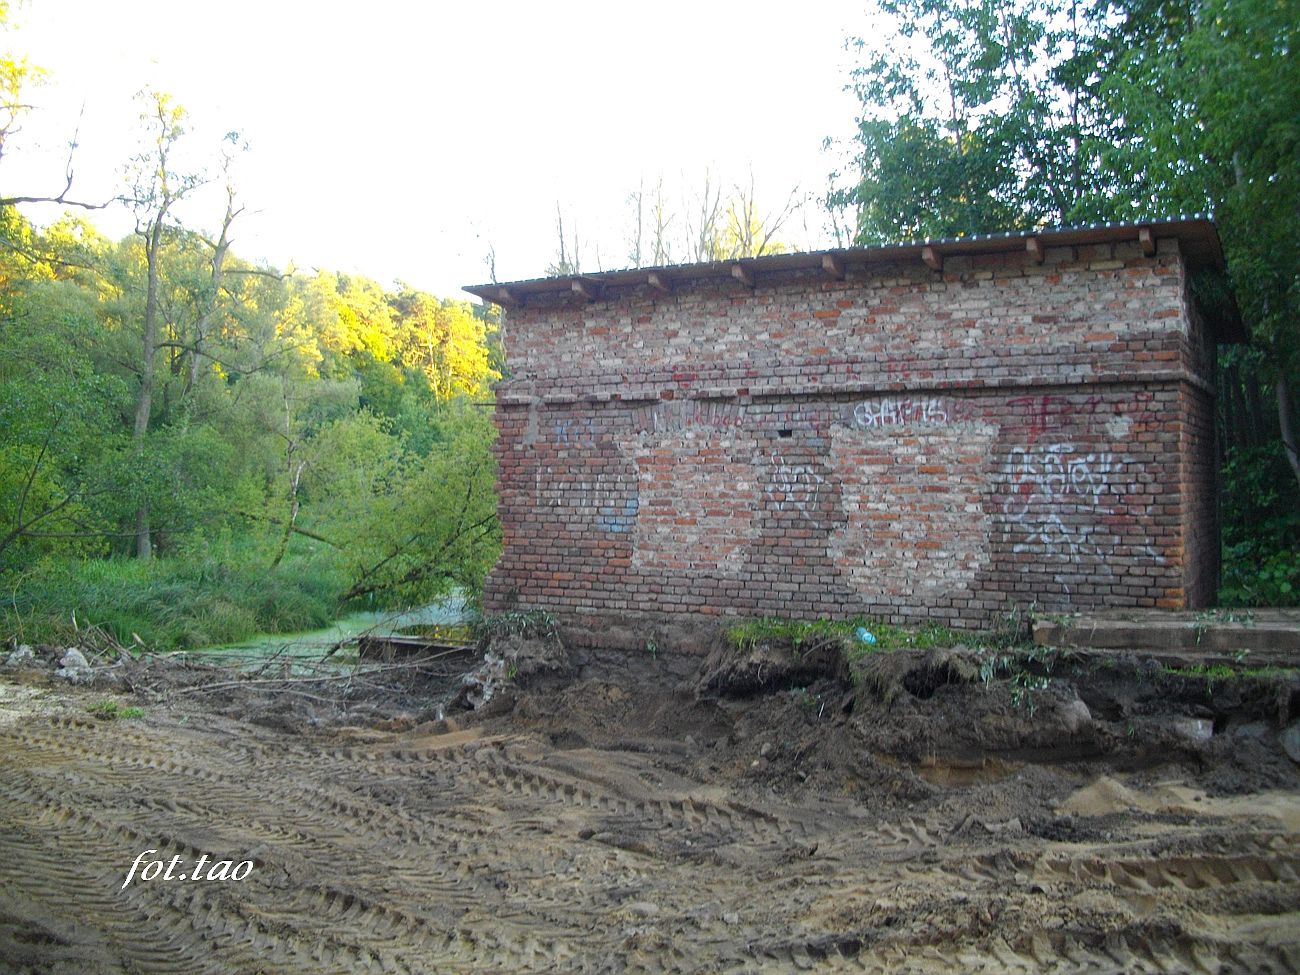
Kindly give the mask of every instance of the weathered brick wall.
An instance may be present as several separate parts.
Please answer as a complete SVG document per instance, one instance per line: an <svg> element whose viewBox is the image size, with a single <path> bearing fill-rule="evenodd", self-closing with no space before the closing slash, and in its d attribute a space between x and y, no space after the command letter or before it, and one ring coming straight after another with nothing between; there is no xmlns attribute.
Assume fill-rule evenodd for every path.
<svg viewBox="0 0 1300 975"><path fill-rule="evenodd" d="M1041 265L1019 254L949 259L942 274L917 263L851 268L843 281L805 271L765 276L754 291L728 280L701 280L666 295L641 287L586 304L567 296L536 295L509 316L505 340L513 378L498 389L500 489L506 552L488 581L487 608L546 608L606 641L643 640L667 623L763 614L809 617L873 614L898 622L937 619L959 626L987 626L1014 604L1044 608L1199 605L1212 595L1217 535L1213 520L1212 346L1186 303L1184 266L1171 239L1146 258L1136 243L1052 248Z"/></svg>

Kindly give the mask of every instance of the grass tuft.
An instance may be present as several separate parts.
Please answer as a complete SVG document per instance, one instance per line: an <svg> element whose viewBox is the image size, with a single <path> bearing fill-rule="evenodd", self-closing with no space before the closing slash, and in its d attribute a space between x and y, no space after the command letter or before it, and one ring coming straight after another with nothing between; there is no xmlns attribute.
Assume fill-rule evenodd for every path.
<svg viewBox="0 0 1300 975"><path fill-rule="evenodd" d="M917 627L903 627L862 616L846 620L795 620L772 617L742 620L726 629L723 636L734 650L746 652L763 643L787 644L796 650L823 643L842 642L850 661L872 652L905 649L927 649L954 645L968 641L970 637L933 622ZM865 642L857 635L860 628L875 638L875 643Z"/></svg>
<svg viewBox="0 0 1300 975"><path fill-rule="evenodd" d="M102 720L128 719L142 717L144 713L143 709L137 706L124 706L112 699L103 699L87 708L88 713Z"/></svg>

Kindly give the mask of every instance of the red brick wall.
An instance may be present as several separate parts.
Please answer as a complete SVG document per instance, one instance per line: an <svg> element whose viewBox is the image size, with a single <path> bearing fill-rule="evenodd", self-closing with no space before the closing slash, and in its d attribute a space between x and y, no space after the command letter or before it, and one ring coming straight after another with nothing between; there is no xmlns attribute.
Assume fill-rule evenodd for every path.
<svg viewBox="0 0 1300 975"><path fill-rule="evenodd" d="M506 550L485 591L487 609L545 608L600 640L621 620L639 634L668 623L764 614L809 617L873 614L898 622L937 619L959 626L987 626L1014 604L1045 608L1200 605L1212 596L1217 536L1214 519L1212 402L1206 380L1214 355L1185 300L1185 278L1175 241L1162 241L1157 257L1143 257L1136 243L1049 249L1043 266L1020 254L949 259L942 274L917 263L850 268L846 281L801 271L762 277L753 291L727 279L693 282L668 295L630 287L588 304L568 296L537 296L510 314L505 332L512 378L498 389L500 488Z"/></svg>

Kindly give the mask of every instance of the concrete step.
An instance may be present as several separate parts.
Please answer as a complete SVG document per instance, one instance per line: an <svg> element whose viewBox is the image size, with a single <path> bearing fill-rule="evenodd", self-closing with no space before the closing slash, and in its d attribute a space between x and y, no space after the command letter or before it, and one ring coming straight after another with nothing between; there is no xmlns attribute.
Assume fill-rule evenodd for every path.
<svg viewBox="0 0 1300 975"><path fill-rule="evenodd" d="M1300 666L1300 609L1220 609L1195 611L1135 610L1130 609L1046 615L1034 619L1033 638L1037 645L1088 650L1131 651L1163 657L1170 656L1208 661L1225 659L1251 666Z"/></svg>

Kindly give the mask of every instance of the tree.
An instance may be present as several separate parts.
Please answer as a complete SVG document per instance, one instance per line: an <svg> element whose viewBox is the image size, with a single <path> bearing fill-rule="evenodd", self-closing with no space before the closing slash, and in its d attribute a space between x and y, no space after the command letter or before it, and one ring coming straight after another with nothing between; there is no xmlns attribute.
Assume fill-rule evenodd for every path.
<svg viewBox="0 0 1300 975"><path fill-rule="evenodd" d="M860 242L992 232L1088 219L1116 189L1116 178L1104 163L1118 120L1097 97L1099 44L1109 36L1111 4L1059 0L878 0L873 9L878 22L895 24L896 31L850 42L865 59L853 73L853 89L862 103L852 185L835 187L827 201L835 212L855 211L854 238Z"/></svg>
<svg viewBox="0 0 1300 975"><path fill-rule="evenodd" d="M570 243L566 238L563 212L558 200L556 206L556 227L558 241L556 259L547 269L547 276L558 277L581 274L581 254L580 243L576 226L573 232L573 237Z"/></svg>
<svg viewBox="0 0 1300 975"><path fill-rule="evenodd" d="M761 211L756 199L753 174L751 170L748 185L733 184L733 191L727 201L725 220L718 249L727 259L752 258L772 254L784 253L789 248L777 239L777 235L790 217L802 206L798 187L794 188L780 208L766 213Z"/></svg>
<svg viewBox="0 0 1300 975"><path fill-rule="evenodd" d="M461 395L482 395L491 381L501 377L489 362L488 323L476 315L469 302L442 301L426 293L399 284L400 291L390 300L397 317L398 353L404 365L421 371L436 400L445 401Z"/></svg>
<svg viewBox="0 0 1300 975"><path fill-rule="evenodd" d="M629 230L627 234L628 254L632 267L668 265L680 254L689 261L704 262L741 259L786 252L790 247L778 239L778 233L807 203L797 187L790 192L781 206L764 212L758 201L752 170L747 184L736 182L726 194L711 170L706 170L697 190L684 196L680 209L674 210L665 194L663 176L657 179L652 193L646 193L644 182L626 198L631 208Z"/></svg>
<svg viewBox="0 0 1300 975"><path fill-rule="evenodd" d="M43 69L30 64L27 59L8 51L0 51L0 163L12 145L11 141L20 131L20 121L33 108L26 98L30 89L44 82L46 75ZM19 203L51 203L91 210L102 209L108 203L90 203L70 198L74 179L73 163L77 146L76 133L70 140L65 169L65 186L55 195L22 195L0 196L0 246L35 262L46 259L32 251L30 236L19 232L27 225L14 208ZM0 34L9 29L11 6L7 0L0 0Z"/></svg>
<svg viewBox="0 0 1300 975"><path fill-rule="evenodd" d="M243 210L228 177L238 137L231 133L225 152L226 197L209 234L181 220L208 181L206 162L191 162L187 114L163 92L144 92L142 146L124 171L128 185L116 200L135 214L136 232L113 243L80 218L66 217L45 228L32 224L13 204L38 197L0 196L0 574L12 599L0 609L0 629L26 628L37 604L21 595L49 570L50 620L68 618L62 596L106 567L91 564L96 556L132 553L142 558L122 576L124 587L184 572L200 603L211 588L208 617L262 620L263 612L229 604L225 580L242 572L259 581L270 572L323 600L361 598L381 604L479 586L498 549L488 411L464 399L487 397L504 364L492 339L498 320L492 312L399 285L388 289L365 277L322 272L304 278L240 260L233 231ZM27 109L22 94L37 76L22 60L0 56L0 160ZM139 620L129 619L114 632L128 638ZM71 204L66 191L39 200ZM0 0L0 28L10 7Z"/></svg>
<svg viewBox="0 0 1300 975"><path fill-rule="evenodd" d="M1140 137L1120 149L1119 160L1127 177L1112 209L1116 216L1149 213L1153 206L1186 211L1213 210L1218 216L1236 297L1261 356L1257 359L1275 393L1278 430L1285 455L1298 484L1300 467L1293 388L1300 371L1300 239L1295 230L1300 221L1300 60L1295 56L1300 37L1300 4L1293 0L1186 0L1179 4L1136 3L1121 27L1104 92Z"/></svg>
<svg viewBox="0 0 1300 975"><path fill-rule="evenodd" d="M0 424L6 435L0 441L0 566L20 565L51 552L91 554L101 551L111 529L92 506L113 489L104 473L119 449L113 415L125 392L119 383L98 371L86 342L97 326L93 297L71 281L37 279L12 292L0 322Z"/></svg>
<svg viewBox="0 0 1300 975"><path fill-rule="evenodd" d="M489 412L462 401L450 405L441 418L438 442L425 458L407 456L400 476L393 479L394 490L371 499L364 519L354 527L345 553L354 582L343 598L401 600L411 604L442 596L457 588L476 598L487 572L500 554L501 538L493 486L497 469L489 447L495 435Z"/></svg>
<svg viewBox="0 0 1300 975"><path fill-rule="evenodd" d="M177 143L185 133L185 110L162 92L145 92L140 96L146 107L140 119L146 124L149 140L145 148L133 159L129 170L130 194L127 201L136 214L136 232L142 241L147 274L138 368L138 387L132 434L138 457L143 461L153 405L156 361L160 337L160 263L165 234L171 227L175 205L204 181L197 173L178 173L173 167L173 157ZM137 507L135 521L136 555L144 560L152 556L148 501L141 500Z"/></svg>

